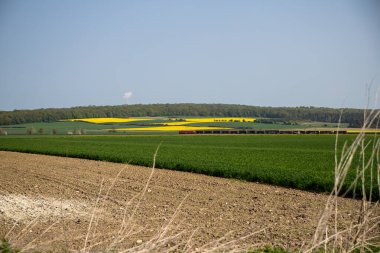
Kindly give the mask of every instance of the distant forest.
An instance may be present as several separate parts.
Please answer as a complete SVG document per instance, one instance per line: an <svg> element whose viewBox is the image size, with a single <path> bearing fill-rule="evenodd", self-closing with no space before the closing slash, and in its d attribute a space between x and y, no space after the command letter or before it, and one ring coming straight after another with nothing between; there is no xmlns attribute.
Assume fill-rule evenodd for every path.
<svg viewBox="0 0 380 253"><path fill-rule="evenodd" d="M39 122L53 122L58 120L76 118L107 117L131 117L154 116L182 116L241 117L272 118L288 120L316 121L330 123L338 123L342 110L340 109L313 107L265 107L229 104L196 104L184 103L182 104L142 104L130 105L108 106L92 106L65 108L55 108L28 110L0 111L0 125L6 125ZM344 109L341 120L342 123L349 123L349 127L362 127L364 110L360 109Z"/></svg>

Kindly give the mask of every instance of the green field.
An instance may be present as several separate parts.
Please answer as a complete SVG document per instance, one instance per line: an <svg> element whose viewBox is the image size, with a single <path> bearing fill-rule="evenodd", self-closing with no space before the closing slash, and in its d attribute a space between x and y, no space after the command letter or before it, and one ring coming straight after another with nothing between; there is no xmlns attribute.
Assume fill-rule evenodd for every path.
<svg viewBox="0 0 380 253"><path fill-rule="evenodd" d="M257 136L253 135L211 136L177 136L29 136L0 136L0 150L8 150L83 158L141 165L151 166L153 154L158 145L162 143L157 159L157 167L205 174L209 175L255 181L320 192L330 191L333 185L334 151L335 136L327 135L263 135ZM356 136L341 136L339 146L345 141L351 142ZM354 169L349 173L349 178L353 179ZM378 192L374 192L378 198Z"/></svg>
<svg viewBox="0 0 380 253"><path fill-rule="evenodd" d="M127 128L140 127L144 124L142 122L124 123L118 123L98 124L83 122L68 122L60 121L47 123L42 122L38 123L30 123L24 124L8 125L0 126L3 129L7 131L8 135L23 135L27 134L27 129L31 128L33 127L36 131L37 136L40 128L44 129L44 135L50 135L52 130L55 129L58 135L66 135L68 131L73 131L76 129L86 129L88 133L92 135L95 134L114 134L111 132L103 130L106 129L111 129L122 128L129 127ZM160 123L164 121L158 120L154 120L150 123Z"/></svg>

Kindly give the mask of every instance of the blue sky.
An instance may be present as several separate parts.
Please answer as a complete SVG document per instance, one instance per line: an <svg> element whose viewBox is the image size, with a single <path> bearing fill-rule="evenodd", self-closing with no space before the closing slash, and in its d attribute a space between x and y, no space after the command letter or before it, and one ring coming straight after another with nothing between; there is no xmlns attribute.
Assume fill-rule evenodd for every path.
<svg viewBox="0 0 380 253"><path fill-rule="evenodd" d="M245 0L228 1L216 0L143 1L52 0L46 1L0 0L0 110L26 109L88 105L107 105L149 103L222 103L267 106L316 106L361 108L365 106L366 83L373 82L374 86L380 84L380 2L375 0L334 0L303 1Z"/></svg>

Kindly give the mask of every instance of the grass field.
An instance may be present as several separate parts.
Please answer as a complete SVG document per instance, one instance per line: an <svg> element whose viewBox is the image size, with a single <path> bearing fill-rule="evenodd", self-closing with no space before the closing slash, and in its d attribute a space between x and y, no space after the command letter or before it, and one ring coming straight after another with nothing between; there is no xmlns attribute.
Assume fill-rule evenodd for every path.
<svg viewBox="0 0 380 253"><path fill-rule="evenodd" d="M104 131L104 129L121 128L127 127L129 128L138 127L142 126L135 122L127 123L113 123L97 124L85 122L73 122L57 121L59 122L43 123L44 122L36 123L20 124L14 125L10 125L0 126L2 129L6 130L9 135L23 135L27 134L27 129L33 127L38 132L39 129L43 127L45 134L49 135L54 128L58 132L56 133L62 135L67 133L68 131L72 131L76 129L86 129L89 133L94 134L112 134L112 132ZM151 122L160 123L163 121L157 120Z"/></svg>
<svg viewBox="0 0 380 253"><path fill-rule="evenodd" d="M152 166L152 156L159 143L162 143L157 160L157 167L205 174L209 175L255 181L314 191L330 191L333 185L334 151L335 135L312 135L302 136L285 135L233 136L65 136L43 136L19 137L4 136L0 137L0 150L18 151L45 154L64 156L119 162L148 166ZM352 141L356 136L341 136L339 146L341 147L344 141ZM355 171L351 171L348 178L353 178ZM378 199L379 192L374 192Z"/></svg>

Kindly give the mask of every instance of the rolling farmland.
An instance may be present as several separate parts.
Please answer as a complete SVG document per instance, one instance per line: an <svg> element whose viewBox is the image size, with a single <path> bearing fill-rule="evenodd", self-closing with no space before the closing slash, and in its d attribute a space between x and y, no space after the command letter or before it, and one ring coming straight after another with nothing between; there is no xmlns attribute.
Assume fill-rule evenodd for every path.
<svg viewBox="0 0 380 253"><path fill-rule="evenodd" d="M137 117L130 117L128 118L93 118L71 119L63 120L55 122L42 122L11 125L0 125L0 135L23 135L27 134L50 135L60 135L83 134L77 132L84 132L91 135L138 134L178 134L179 131L190 131L237 130L260 130L311 131L315 130L320 131L328 131L332 132L336 130L339 125L320 122L307 122L299 121L295 122L283 121L276 122L270 119L268 123L264 123L256 122L256 118L244 118L240 117L218 118L202 118L180 117L176 118L160 117L151 117L147 118ZM340 127L348 132L358 133L360 129L354 128L347 128L349 124L341 124ZM380 132L373 128L372 132Z"/></svg>
<svg viewBox="0 0 380 253"><path fill-rule="evenodd" d="M380 252L380 68L380 1L148 1L93 0L89 1L30 1L15 0L0 2L0 253L32 252L191 253L245 252L250 253L359 253Z"/></svg>
<svg viewBox="0 0 380 253"><path fill-rule="evenodd" d="M241 179L249 181L262 182L294 188L323 192L327 192L331 190L333 184L334 152L335 136L326 135L320 136L313 135L303 136L280 135L246 136L238 136L233 136L83 136L58 136L4 137L0 138L0 150L16 151L73 157L107 161L129 163L137 165L151 166L153 154L158 145L162 142L157 159L157 167L199 173L216 176ZM340 136L339 150L345 141L351 142L356 136ZM354 171L350 171L348 178L353 178ZM374 191L373 193L378 199L378 193Z"/></svg>

